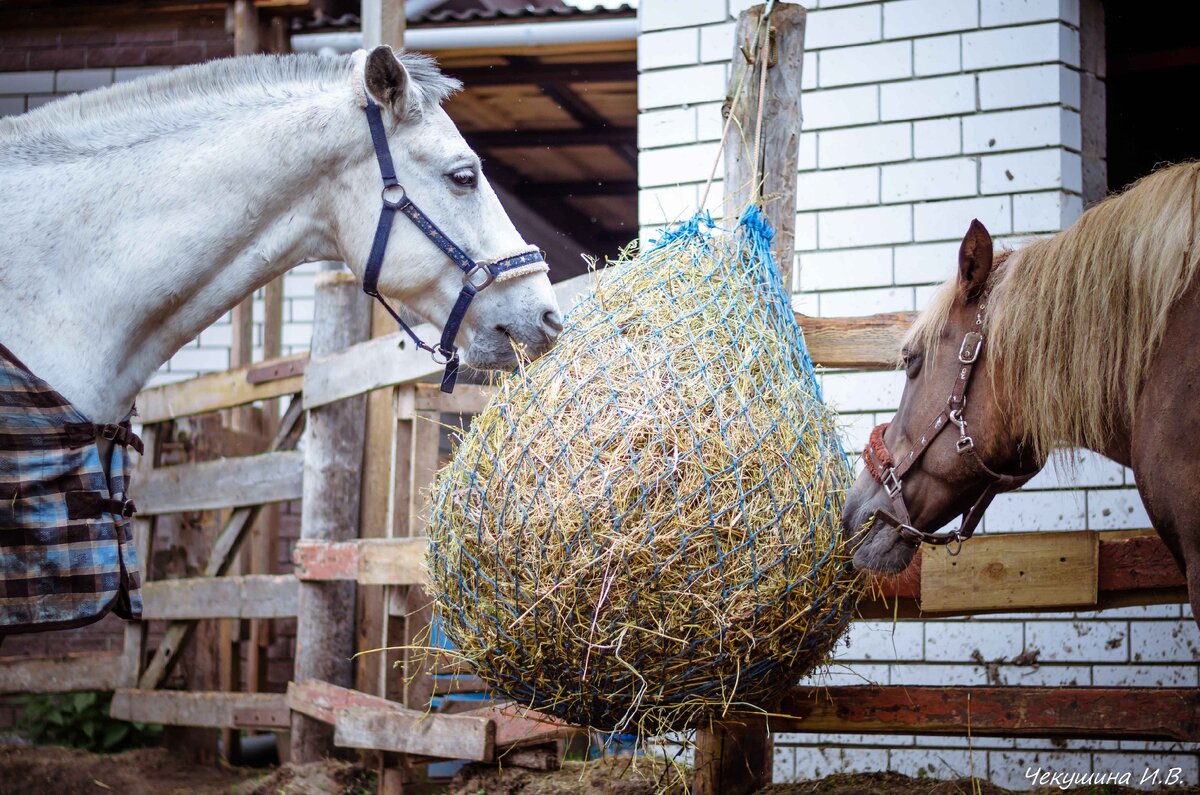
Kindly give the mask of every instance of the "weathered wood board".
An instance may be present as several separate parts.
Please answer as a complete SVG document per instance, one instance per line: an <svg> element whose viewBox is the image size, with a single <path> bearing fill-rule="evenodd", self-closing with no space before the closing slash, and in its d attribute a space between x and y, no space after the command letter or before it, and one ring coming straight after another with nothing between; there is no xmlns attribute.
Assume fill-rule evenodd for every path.
<svg viewBox="0 0 1200 795"><path fill-rule="evenodd" d="M244 575L239 576L192 578L152 581L143 585L143 620L172 620L230 618L246 619L296 617L298 582L292 575Z"/></svg>
<svg viewBox="0 0 1200 795"><path fill-rule="evenodd" d="M353 580L362 585L427 585L429 580L424 562L428 541L425 537L375 538L344 542L297 541L293 551L296 578L307 581L330 580Z"/></svg>
<svg viewBox="0 0 1200 795"><path fill-rule="evenodd" d="M1047 686L966 687L864 685L836 687L798 687L791 691L779 709L780 716L770 718L773 731L798 732L917 734L966 736L983 736L1200 741L1200 688L1077 687Z"/></svg>
<svg viewBox="0 0 1200 795"><path fill-rule="evenodd" d="M0 693L54 693L91 690L115 690L127 681L125 666L127 661L123 654L104 654L89 653L67 655L62 657L38 659L10 659L0 658Z"/></svg>
<svg viewBox="0 0 1200 795"><path fill-rule="evenodd" d="M299 392L302 388L304 363L309 359L306 353L282 358L147 389L139 393L136 399L139 421L148 424L214 411Z"/></svg>
<svg viewBox="0 0 1200 795"><path fill-rule="evenodd" d="M261 729L290 727L290 713L284 694L210 692L154 691L130 689L119 689L114 694L110 711L111 716L118 719L176 726Z"/></svg>
<svg viewBox="0 0 1200 795"><path fill-rule="evenodd" d="M404 709L361 707L335 709L335 744L342 747L358 748L452 759L465 759L475 761L491 761L495 755L495 724L486 718L464 715L443 715Z"/></svg>
<svg viewBox="0 0 1200 795"><path fill-rule="evenodd" d="M920 608L925 612L965 612L979 610L1091 606L1096 604L1098 595L1099 539L1095 531L1021 534L1015 543L1012 536L977 536L964 543L958 556L949 555L947 547L929 548L922 551Z"/></svg>
<svg viewBox="0 0 1200 795"><path fill-rule="evenodd" d="M304 464L303 452L287 451L159 468L150 471L140 481L134 481L131 490L139 514L150 515L257 505L301 498Z"/></svg>

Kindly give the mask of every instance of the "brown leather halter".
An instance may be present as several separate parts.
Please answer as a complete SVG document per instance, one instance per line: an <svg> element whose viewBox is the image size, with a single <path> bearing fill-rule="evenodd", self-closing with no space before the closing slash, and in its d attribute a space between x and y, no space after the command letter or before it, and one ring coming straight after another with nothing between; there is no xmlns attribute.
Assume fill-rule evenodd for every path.
<svg viewBox="0 0 1200 795"><path fill-rule="evenodd" d="M968 432L965 415L966 396L974 369L980 358L985 340L983 329L987 300L986 294L981 301L973 329L966 334L958 352L959 372L945 406L921 435L917 443L898 463L885 445L883 436L890 423L883 423L873 429L863 455L865 465L872 477L883 486L891 501L892 510L880 509L874 513L875 521L894 527L902 538L916 547L923 543L938 545L957 544L950 554L957 555L963 541L972 536L989 504L997 494L1020 487L1034 476L1038 470L1014 475L997 473L982 461ZM961 526L946 536L914 528L902 494L903 477L921 458L941 431L951 424L958 428L957 453L965 458L974 469L990 481L981 496L965 514Z"/></svg>

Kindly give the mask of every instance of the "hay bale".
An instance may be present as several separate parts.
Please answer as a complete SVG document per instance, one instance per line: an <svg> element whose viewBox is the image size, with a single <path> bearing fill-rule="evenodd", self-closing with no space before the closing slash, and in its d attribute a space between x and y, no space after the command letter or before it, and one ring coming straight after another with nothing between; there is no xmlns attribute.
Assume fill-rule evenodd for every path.
<svg viewBox="0 0 1200 795"><path fill-rule="evenodd" d="M689 726L701 715L749 704L770 706L782 691L822 662L848 623L858 587L840 525L841 504L852 477L769 249L770 229L758 210L750 210L734 234L714 233L700 216L663 237L653 249L596 273L596 289L571 311L558 344L550 353L503 381L494 400L475 420L434 487L428 561L440 626L479 677L505 696L580 725L652 735Z"/></svg>

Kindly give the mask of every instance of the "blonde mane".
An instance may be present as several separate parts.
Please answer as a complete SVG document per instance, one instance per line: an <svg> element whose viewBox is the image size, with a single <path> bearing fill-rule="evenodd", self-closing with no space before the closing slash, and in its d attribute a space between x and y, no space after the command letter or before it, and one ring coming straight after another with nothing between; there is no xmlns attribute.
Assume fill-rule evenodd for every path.
<svg viewBox="0 0 1200 795"><path fill-rule="evenodd" d="M1170 311L1196 276L1200 261L1197 245L1199 163L1184 163L1160 170L1086 211L1070 228L1051 238L1030 242L1011 256L1002 251L993 270L986 322L989 370L1004 380L1004 402L1041 461L1057 448L1080 446L1102 451L1118 434L1129 430L1146 370L1163 337ZM905 344L932 351L938 344L958 291L954 278L938 293L909 333Z"/></svg>

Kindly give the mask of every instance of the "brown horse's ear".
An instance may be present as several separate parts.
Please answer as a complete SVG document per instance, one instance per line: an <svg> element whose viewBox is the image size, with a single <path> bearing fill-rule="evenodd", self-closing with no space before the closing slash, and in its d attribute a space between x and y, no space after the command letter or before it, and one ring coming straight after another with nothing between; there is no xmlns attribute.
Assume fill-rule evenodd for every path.
<svg viewBox="0 0 1200 795"><path fill-rule="evenodd" d="M973 219L959 249L959 288L966 300L974 300L983 292L993 265L993 242L989 233L981 222Z"/></svg>
<svg viewBox="0 0 1200 795"><path fill-rule="evenodd" d="M407 118L409 106L410 76L390 46L382 45L374 48L368 55L365 63L364 80L366 89L373 99L382 107L389 108L398 119Z"/></svg>

